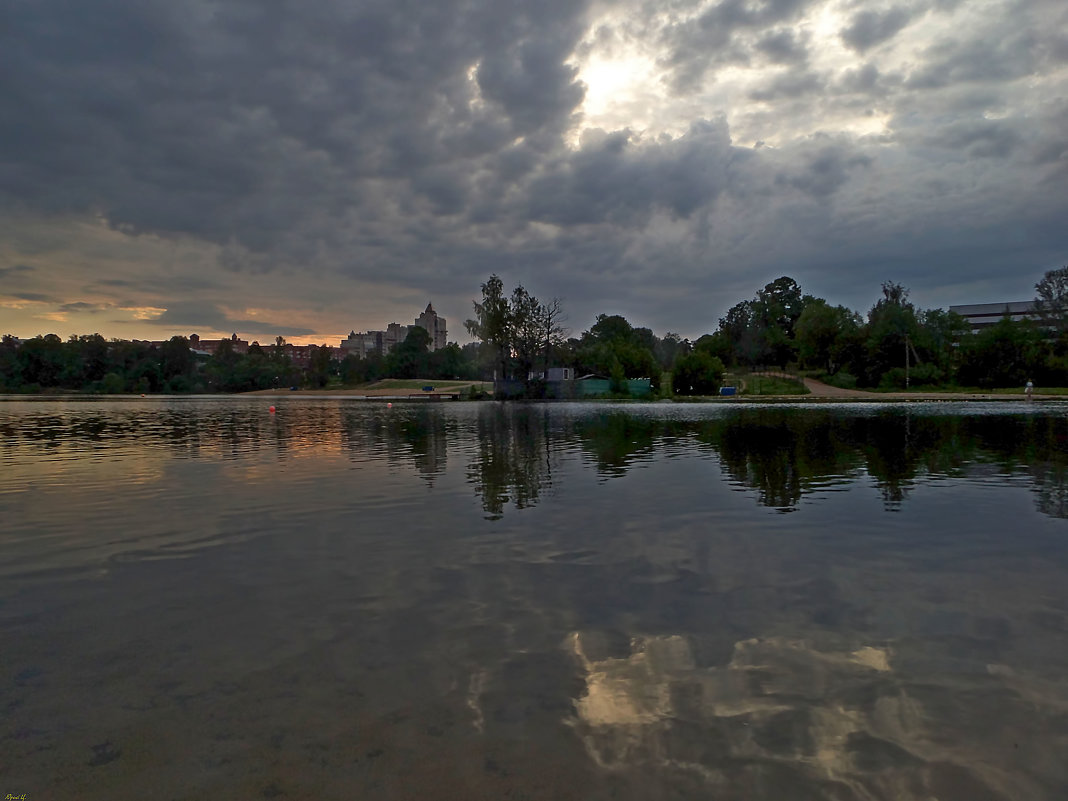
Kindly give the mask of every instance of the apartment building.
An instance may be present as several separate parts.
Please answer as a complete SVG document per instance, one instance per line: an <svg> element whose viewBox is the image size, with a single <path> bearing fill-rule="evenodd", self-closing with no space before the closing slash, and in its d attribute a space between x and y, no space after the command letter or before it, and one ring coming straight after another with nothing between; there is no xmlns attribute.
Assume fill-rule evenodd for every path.
<svg viewBox="0 0 1068 801"><path fill-rule="evenodd" d="M345 353L364 358L373 353L386 355L397 345L404 341L413 327L418 326L427 331L431 339L429 349L433 351L445 347L447 343L447 331L446 320L438 315L433 308L430 302L427 307L414 321L412 326L392 322L384 330L370 331L358 333L353 330L346 339L341 340L340 347Z"/></svg>

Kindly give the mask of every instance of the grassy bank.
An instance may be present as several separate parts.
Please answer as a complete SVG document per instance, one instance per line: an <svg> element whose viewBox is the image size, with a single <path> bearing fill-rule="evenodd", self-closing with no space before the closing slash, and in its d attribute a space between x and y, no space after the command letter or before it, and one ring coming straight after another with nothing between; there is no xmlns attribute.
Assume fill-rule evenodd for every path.
<svg viewBox="0 0 1068 801"><path fill-rule="evenodd" d="M781 376L774 376L751 374L751 375L731 377L735 384L740 387L740 394L754 396L775 396L804 395L811 394L800 380Z"/></svg>
<svg viewBox="0 0 1068 801"><path fill-rule="evenodd" d="M456 390L471 386L480 386L487 385L487 382L464 380L412 379L384 379L379 381L357 387L372 390L382 390L389 389L418 391L428 386L432 386L435 390L442 391ZM492 383L488 382L488 386L492 387Z"/></svg>

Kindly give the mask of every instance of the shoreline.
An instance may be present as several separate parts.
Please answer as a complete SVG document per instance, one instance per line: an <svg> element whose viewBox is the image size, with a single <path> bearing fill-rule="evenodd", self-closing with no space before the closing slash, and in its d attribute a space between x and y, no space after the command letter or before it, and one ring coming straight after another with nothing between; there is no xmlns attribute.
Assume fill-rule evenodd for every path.
<svg viewBox="0 0 1068 801"><path fill-rule="evenodd" d="M996 393L941 393L907 392L882 393L857 391L846 395L818 394L792 395L679 396L675 398L596 398L592 397L568 399L517 399L517 402L560 403L595 402L640 403L675 403L679 404L700 403L734 404L743 403L872 403L899 402L1007 402L1032 403L1062 400L1068 401L1068 396L1034 394L1030 401L1023 395ZM398 394L396 390L326 389L320 390L260 390L244 393L236 393L235 396L286 397L345 397L357 400L378 400L424 402L442 402L453 399L434 394Z"/></svg>
<svg viewBox="0 0 1068 801"><path fill-rule="evenodd" d="M969 401L980 402L1031 402L1052 401L1060 399L1068 400L1068 395L1046 395L1035 393L1029 401L1025 394L952 392L881 392L839 388L808 378L802 378L803 383L810 393L803 395L678 396L673 398L653 399L579 398L562 400L550 399L529 399L529 402L596 402L743 403L820 403L943 402ZM405 392L396 388L346 388L342 389L257 390L239 394L269 397L320 396L339 396L371 400L432 401L445 400L436 393ZM441 388L440 395L450 395L472 384L459 384Z"/></svg>
<svg viewBox="0 0 1068 801"><path fill-rule="evenodd" d="M810 394L795 395L677 396L673 398L605 398L587 397L568 399L516 399L520 402L553 403L666 403L689 404L699 403L732 404L793 403L803 404L858 403L965 402L1045 403L1068 400L1068 395L1035 393L1030 400L1022 393L916 392L881 392L839 389L804 378ZM28 394L18 393L0 393L4 400L117 398L132 400L156 398L218 398L235 397L292 398L346 398L354 400L411 402L416 403L458 401L456 395L468 385L457 387L442 387L432 394L395 388L298 389L266 389L247 392L199 394L185 393L176 395L160 394L95 394L70 391Z"/></svg>

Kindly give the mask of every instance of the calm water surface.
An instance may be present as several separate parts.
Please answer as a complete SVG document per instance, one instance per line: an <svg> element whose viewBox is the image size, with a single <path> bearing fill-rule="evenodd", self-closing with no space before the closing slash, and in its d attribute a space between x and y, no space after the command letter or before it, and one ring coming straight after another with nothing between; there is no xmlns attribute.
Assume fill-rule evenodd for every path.
<svg viewBox="0 0 1068 801"><path fill-rule="evenodd" d="M380 404L339 399L7 400L0 407L0 791L36 799L654 799L901 799L961 801L1065 799L1068 786L1068 405L844 406Z"/></svg>

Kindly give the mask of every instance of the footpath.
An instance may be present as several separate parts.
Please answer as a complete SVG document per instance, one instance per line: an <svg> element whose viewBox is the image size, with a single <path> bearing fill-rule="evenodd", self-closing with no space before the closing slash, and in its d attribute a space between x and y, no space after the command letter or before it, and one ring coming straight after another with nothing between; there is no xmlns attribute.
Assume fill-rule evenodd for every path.
<svg viewBox="0 0 1068 801"><path fill-rule="evenodd" d="M1026 402L1027 398L1024 394L943 392L876 392L835 387L810 378L802 378L783 372L763 372L758 375L774 376L803 382L810 394L794 396L747 396L753 400L773 397L779 399L802 400L806 399L817 400L827 399L841 401L889 401L898 400L931 401L965 400L972 401L1009 401ZM1047 400L1064 399L1064 396L1045 396L1035 393L1031 400Z"/></svg>

